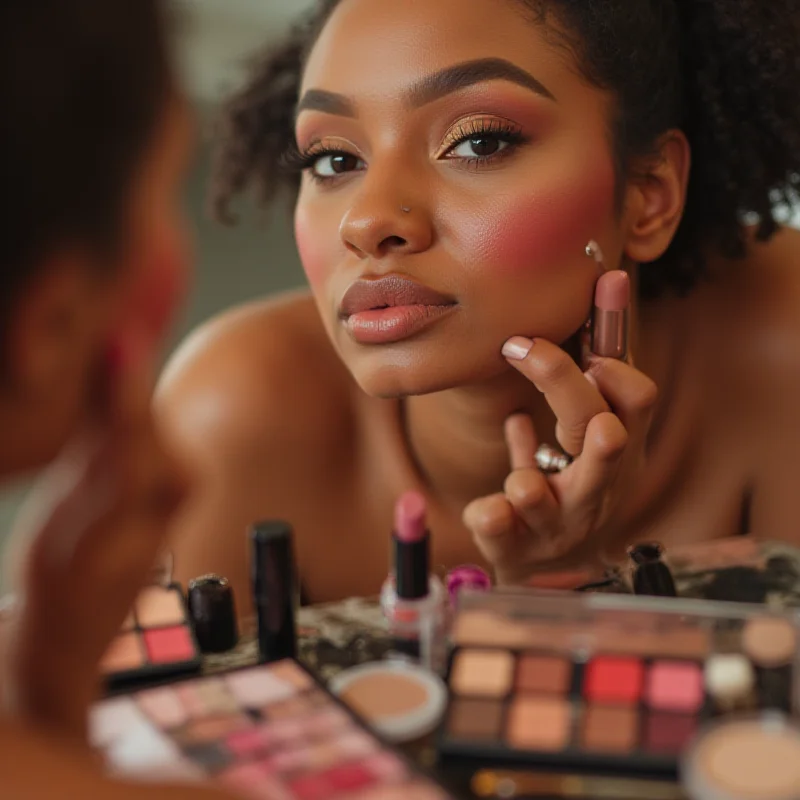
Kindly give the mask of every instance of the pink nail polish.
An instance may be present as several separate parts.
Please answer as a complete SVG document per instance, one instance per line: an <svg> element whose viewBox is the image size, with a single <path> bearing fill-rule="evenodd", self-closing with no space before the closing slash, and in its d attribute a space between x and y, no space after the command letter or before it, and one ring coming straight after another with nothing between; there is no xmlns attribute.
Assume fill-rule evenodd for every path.
<svg viewBox="0 0 800 800"><path fill-rule="evenodd" d="M504 345L502 349L502 353L505 358L512 360L522 360L526 358L533 346L533 341L523 337L516 336L508 340Z"/></svg>

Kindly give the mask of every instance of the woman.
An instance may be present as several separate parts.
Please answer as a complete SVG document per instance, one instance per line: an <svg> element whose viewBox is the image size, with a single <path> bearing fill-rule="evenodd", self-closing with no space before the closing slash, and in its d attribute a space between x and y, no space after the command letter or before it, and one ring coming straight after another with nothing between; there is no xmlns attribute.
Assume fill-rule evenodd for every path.
<svg viewBox="0 0 800 800"><path fill-rule="evenodd" d="M281 516L294 522L302 584L312 602L376 593L386 572L392 503L402 490L415 487L427 495L436 569L479 560L492 567L500 583L526 582L538 573L617 560L631 541L654 538L669 545L750 532L797 540L800 514L800 425L800 234L781 227L775 205L786 199L800 172L798 17L796 0L645 0L596 3L561 0L416 0L397 4L344 0L321 3L312 22L257 64L248 84L232 99L224 121L213 202L224 218L234 197L250 188L269 201L280 174L297 194L294 231L312 293L255 302L225 314L192 336L166 372L159 394L160 414L175 442L200 471L206 487L186 513L173 543L183 577L212 570L229 576L247 612L243 530L254 517ZM608 269L625 269L633 289L630 363L596 356L581 364L575 340L591 310L598 265L584 253L591 241L598 243ZM534 455L540 443L561 447L575 460L557 476L538 471Z"/></svg>
<svg viewBox="0 0 800 800"><path fill-rule="evenodd" d="M12 577L19 587L19 601L3 620L2 709L0 713L0 794L9 800L38 800L45 797L171 800L225 797L212 790L126 783L106 778L86 742L86 714L98 688L98 664L153 566L171 516L185 491L181 472L163 448L149 409L153 360L187 278L187 255L179 206L181 183L190 141L189 117L176 87L167 54L159 0L45 0L35 3L4 3L0 9L0 95L5 117L0 142L0 176L8 199L2 218L2 383L0 387L1 473L6 479L51 463L20 524Z"/></svg>

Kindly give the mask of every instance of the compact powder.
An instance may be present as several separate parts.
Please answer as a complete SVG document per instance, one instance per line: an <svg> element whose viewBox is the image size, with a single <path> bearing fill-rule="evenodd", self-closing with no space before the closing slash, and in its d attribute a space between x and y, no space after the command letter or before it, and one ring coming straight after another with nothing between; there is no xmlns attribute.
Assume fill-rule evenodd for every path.
<svg viewBox="0 0 800 800"><path fill-rule="evenodd" d="M366 719L405 714L412 712L423 706L427 699L426 689L418 681L403 675L388 673L366 674L355 680L340 693L340 698L357 713Z"/></svg>
<svg viewBox="0 0 800 800"><path fill-rule="evenodd" d="M393 742L410 742L424 737L436 727L443 716L447 703L447 688L437 675L422 668L405 662L386 661L358 666L339 674L331 681L330 688L341 700L374 729Z"/></svg>
<svg viewBox="0 0 800 800"><path fill-rule="evenodd" d="M795 800L800 797L800 733L779 715L766 715L762 718L720 724L702 737L687 759L684 778L693 800L704 800L708 797L724 797L733 800Z"/></svg>
<svg viewBox="0 0 800 800"><path fill-rule="evenodd" d="M514 659L511 653L499 650L491 651L471 650L467 649L459 652L456 657L452 669L450 680L451 685L456 692L461 695L499 698L508 694L511 688L514 671Z"/></svg>
<svg viewBox="0 0 800 800"><path fill-rule="evenodd" d="M797 633L791 622L785 618L775 617L757 617L747 621L742 634L742 648L759 667L774 668L790 664L794 657L797 649Z"/></svg>

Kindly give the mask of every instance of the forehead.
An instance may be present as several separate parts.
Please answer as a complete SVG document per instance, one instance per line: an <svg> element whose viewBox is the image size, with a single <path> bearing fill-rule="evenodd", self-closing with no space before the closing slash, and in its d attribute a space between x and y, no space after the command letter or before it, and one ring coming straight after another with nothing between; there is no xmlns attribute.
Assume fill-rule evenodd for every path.
<svg viewBox="0 0 800 800"><path fill-rule="evenodd" d="M569 77L576 80L573 57L566 49L557 45L544 27L532 21L520 0L348 0L342 0L332 15L310 53L301 89L322 88L343 93L387 99L413 77L434 72L458 62L484 58L505 58L533 74L541 81L562 82Z"/></svg>

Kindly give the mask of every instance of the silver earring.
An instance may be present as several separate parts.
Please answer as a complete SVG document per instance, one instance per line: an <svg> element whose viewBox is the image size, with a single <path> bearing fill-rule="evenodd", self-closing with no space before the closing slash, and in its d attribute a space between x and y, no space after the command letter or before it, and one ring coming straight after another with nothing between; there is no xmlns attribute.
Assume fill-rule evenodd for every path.
<svg viewBox="0 0 800 800"><path fill-rule="evenodd" d="M604 261L604 256L599 244L595 240L591 240L586 246L585 251L586 255L594 260L599 266L601 273L603 273L607 271Z"/></svg>

